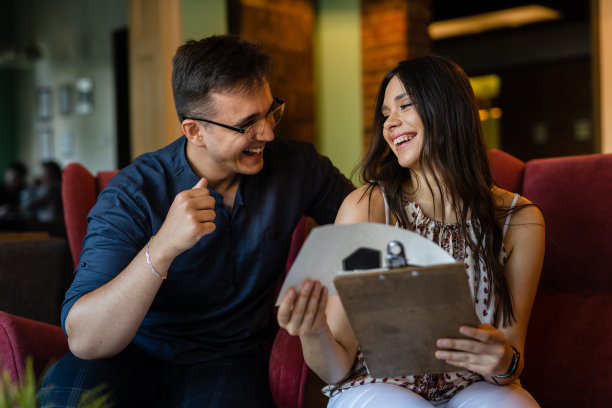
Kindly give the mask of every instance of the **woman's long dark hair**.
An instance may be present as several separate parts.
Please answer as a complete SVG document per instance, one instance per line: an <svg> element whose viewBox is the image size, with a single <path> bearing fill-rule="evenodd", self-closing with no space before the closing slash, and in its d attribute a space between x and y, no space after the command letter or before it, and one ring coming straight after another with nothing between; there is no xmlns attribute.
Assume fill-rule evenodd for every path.
<svg viewBox="0 0 612 408"><path fill-rule="evenodd" d="M381 185L387 197L392 214L397 218L402 226L409 225L405 209L406 194L403 188L411 179L411 170L400 166L396 157L383 137L383 127L385 120L381 112L387 85L395 75L399 78L424 126L419 163L421 174L430 174L435 185L431 185L428 178L422 177L433 195L434 187L442 198L442 215L447 205L452 206L462 235L476 261L474 287L475 295L481 283L480 268L482 261L491 278L486 283L490 294L492 289L499 300L498 309L502 314L504 327L515 321L512 298L499 257L502 244L502 229L498 221L507 210L496 208L492 193L493 183L482 133L478 111L471 85L465 73L457 64L441 56L429 55L401 62L385 76L379 88L374 115L373 131L368 150L361 164L361 175L363 183L369 183L370 195L374 186L371 181ZM470 219L474 240L466 225Z"/></svg>

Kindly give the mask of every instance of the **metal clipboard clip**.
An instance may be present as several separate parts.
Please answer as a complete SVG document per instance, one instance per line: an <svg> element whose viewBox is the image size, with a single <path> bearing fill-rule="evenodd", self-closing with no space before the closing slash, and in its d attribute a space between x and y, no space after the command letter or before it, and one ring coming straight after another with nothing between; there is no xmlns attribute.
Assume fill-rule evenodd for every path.
<svg viewBox="0 0 612 408"><path fill-rule="evenodd" d="M409 266L405 254L404 248L401 242L397 241L390 241L387 246L386 264L389 269L393 268Z"/></svg>

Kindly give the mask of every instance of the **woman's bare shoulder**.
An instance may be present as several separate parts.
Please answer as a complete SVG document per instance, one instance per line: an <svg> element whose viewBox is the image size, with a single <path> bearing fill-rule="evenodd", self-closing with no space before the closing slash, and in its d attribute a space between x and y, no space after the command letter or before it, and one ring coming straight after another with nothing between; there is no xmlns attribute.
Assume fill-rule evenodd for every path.
<svg viewBox="0 0 612 408"><path fill-rule="evenodd" d="M536 205L526 198L522 196L519 196L514 206L518 210L512 212L512 220L511 224L517 225L518 224L532 223L544 225L544 219L540 210ZM508 210L512 207L512 203L516 194L494 186L492 193L497 208L504 210Z"/></svg>
<svg viewBox="0 0 612 408"><path fill-rule="evenodd" d="M336 220L336 224L344 224L362 222L374 222L385 223L385 208L384 199L381 190L377 187L370 184L366 184L356 189L346 197L338 213Z"/></svg>

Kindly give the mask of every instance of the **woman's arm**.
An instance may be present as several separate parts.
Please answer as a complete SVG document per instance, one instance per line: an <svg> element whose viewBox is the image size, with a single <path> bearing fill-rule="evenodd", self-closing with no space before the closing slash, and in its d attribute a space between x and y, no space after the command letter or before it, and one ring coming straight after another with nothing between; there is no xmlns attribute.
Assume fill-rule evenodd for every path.
<svg viewBox="0 0 612 408"><path fill-rule="evenodd" d="M480 373L490 382L502 385L512 383L522 372L524 365L524 350L527 327L536 293L542 267L544 254L544 219L539 209L534 206L527 206L513 213L504 242L508 259L504 269L504 273L513 298L513 307L516 320L510 326L502 327L501 318L497 328L490 325L482 325L478 328L461 326L460 333L475 340L440 339L437 344L441 347L458 350L459 351L437 351L436 356L454 365ZM516 373L513 377L501 379L492 377L498 375L505 375L510 367L514 353L511 346L516 348L521 355ZM518 205L530 203L526 200L521 199Z"/></svg>
<svg viewBox="0 0 612 408"><path fill-rule="evenodd" d="M308 280L303 283L299 293L292 289L288 291L279 308L278 315L279 325L287 330L291 335L299 335L306 363L323 381L329 384L335 384L347 377L354 362L357 349L357 342L338 296L327 296L327 288L321 287L318 281L312 282ZM371 197L364 186L352 192L344 201L336 218L336 224L347 224L361 222L385 222L384 205L379 188L374 190Z"/></svg>
<svg viewBox="0 0 612 408"><path fill-rule="evenodd" d="M504 271L505 276L513 298L513 305L516 321L508 327L503 327L500 322L498 326L505 336L509 344L513 346L520 352L521 356L515 378L510 379L506 382L513 382L522 372L525 359L524 349L528 325L540 278L544 258L545 242L545 221L539 209L534 206L527 206L513 214L505 238L505 244L507 252L507 260ZM522 199L518 204L531 204L526 199Z"/></svg>

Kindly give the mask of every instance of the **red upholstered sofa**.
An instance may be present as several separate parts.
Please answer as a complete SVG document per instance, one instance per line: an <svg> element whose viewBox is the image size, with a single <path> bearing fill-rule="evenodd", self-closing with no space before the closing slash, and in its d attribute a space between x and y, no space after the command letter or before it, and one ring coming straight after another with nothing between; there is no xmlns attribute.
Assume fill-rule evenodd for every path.
<svg viewBox="0 0 612 408"><path fill-rule="evenodd" d="M497 149L489 152L494 179L503 187L522 194L537 204L542 209L547 225L547 244L543 272L529 327L525 353L526 368L521 378L523 384L535 397L542 407L608 407L612 398L612 323L612 257L612 174L612 154L603 154L531 160L525 163ZM25 355L35 354L38 369L42 370L49 359L61 356L66 350L62 332L58 327L16 317L0 312L0 363L9 369L14 378L21 378ZM308 390L308 370L303 361L299 340L280 329L273 345L269 372L272 392L278 407L296 407L311 406ZM295 233L294 256L304 237L302 230Z"/></svg>
<svg viewBox="0 0 612 408"><path fill-rule="evenodd" d="M539 206L545 218L547 239L543 270L528 330L525 354L526 367L521 379L523 385L543 407L610 407L612 398L612 308L612 154L602 154L530 160L526 164L496 149L490 152L491 167L500 184L506 183Z"/></svg>
<svg viewBox="0 0 612 408"><path fill-rule="evenodd" d="M530 391L543 408L574 407L610 407L612 397L612 154L603 154L530 160L526 163L500 150L490 150L489 155L491 169L495 180L502 187L522 194L540 207L546 220L547 240L543 271L528 330L525 354L526 368L521 378L522 385ZM273 357L270 370L272 387L277 403L283 407L314 406L305 401L308 369L303 363L299 342L280 329L275 342L282 343Z"/></svg>

